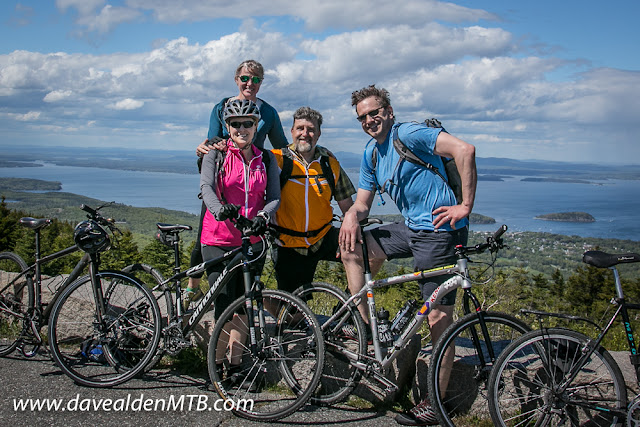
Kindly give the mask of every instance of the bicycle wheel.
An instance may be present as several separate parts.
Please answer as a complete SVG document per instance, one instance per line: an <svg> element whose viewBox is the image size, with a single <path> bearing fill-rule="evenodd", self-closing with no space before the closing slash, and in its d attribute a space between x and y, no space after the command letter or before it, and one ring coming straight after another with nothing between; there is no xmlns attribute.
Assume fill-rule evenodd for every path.
<svg viewBox="0 0 640 427"><path fill-rule="evenodd" d="M471 313L459 319L447 328L435 345L429 364L428 377L428 390L433 407L442 425L453 426L468 416L488 420L486 384L492 365L489 348L493 350L495 359L507 345L530 329L526 324L513 316L496 312L483 312L485 323L491 342L490 347L482 335L479 313Z"/></svg>
<svg viewBox="0 0 640 427"><path fill-rule="evenodd" d="M165 279L161 272L154 267L147 264L137 263L126 266L122 271L135 277L147 285L148 288L152 290L152 292L158 303L165 326L166 326L168 319L172 319L174 315L173 299L168 295L158 289L154 290L157 286L162 284L165 280Z"/></svg>
<svg viewBox="0 0 640 427"><path fill-rule="evenodd" d="M311 398L311 403L319 405L329 405L345 400L356 386L361 376L361 371L353 366L352 361L361 360L367 349L366 327L356 307L351 305L342 316L330 324L325 322L341 307L345 304L348 298L347 294L331 284L319 282L315 282L299 288L293 293L304 301L317 318L322 328L326 351L325 364L319 388ZM353 336L346 336L344 330L349 330L353 332Z"/></svg>
<svg viewBox="0 0 640 427"><path fill-rule="evenodd" d="M158 303L160 310L162 321L162 329L161 338L155 355L145 368L146 373L155 367L166 353L165 336L166 328L175 317L175 312L172 295L170 291L163 291L161 285L158 289L154 289L166 281L161 272L154 267L147 264L137 263L126 266L122 271L135 277L145 283L152 293Z"/></svg>
<svg viewBox="0 0 640 427"><path fill-rule="evenodd" d="M582 366L576 364L582 355L582 350L590 345L591 340L583 334L565 329L553 328L533 331L523 336L507 348L497 361L489 380L489 407L494 425L548 425L613 426L624 422L624 417L616 417L610 410L626 411L627 394L623 377L617 364L607 350L599 345Z"/></svg>
<svg viewBox="0 0 640 427"><path fill-rule="evenodd" d="M16 254L3 251L0 255L0 356L5 356L14 351L20 342L28 309L34 306L34 292L32 278L28 275L18 276L21 272L27 269L26 263Z"/></svg>
<svg viewBox="0 0 640 427"><path fill-rule="evenodd" d="M211 381L219 395L224 399L234 403L234 413L250 420L273 421L288 416L306 403L318 386L323 369L325 352L320 326L308 307L298 298L286 292L275 290L263 290L261 299L252 299L253 318L249 318L244 296L238 299L220 315L213 330L209 345L208 364ZM248 339L250 322L256 329L256 347L251 346Z"/></svg>
<svg viewBox="0 0 640 427"><path fill-rule="evenodd" d="M123 383L141 372L154 356L160 337L160 312L156 301L146 287L134 278L121 272L104 271L97 274L104 298L104 309L101 314L102 322L97 318L98 309L94 296L92 282L90 276L84 276L65 288L55 303L49 319L49 342L53 359L65 374L72 378L78 384L94 387L108 387Z"/></svg>

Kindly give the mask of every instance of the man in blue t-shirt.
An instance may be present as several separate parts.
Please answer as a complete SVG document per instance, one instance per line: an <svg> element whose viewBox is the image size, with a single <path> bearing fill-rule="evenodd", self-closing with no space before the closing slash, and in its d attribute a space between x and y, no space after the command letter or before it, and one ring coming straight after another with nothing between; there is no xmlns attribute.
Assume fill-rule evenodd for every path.
<svg viewBox="0 0 640 427"><path fill-rule="evenodd" d="M352 93L352 103L364 131L373 138L364 150L356 201L345 215L339 238L350 290L353 294L364 286L360 229L357 223L368 216L378 186L393 199L404 218L404 222L385 225L366 232L371 268L374 275L386 259L413 257L416 271L456 262L455 245L466 244L468 233L468 218L473 208L477 178L474 146L438 129L415 123L396 123L388 92L373 85ZM442 175L446 176L441 156L454 159L461 177L463 202L458 205L451 189L445 181L432 171L407 161L399 162L399 155L393 147L393 135L396 130L400 140L422 159L436 166ZM453 320L453 308L456 292L451 292L429 314L432 343L436 341ZM430 425L439 423L427 398L408 413L399 415L395 420L404 425ZM426 299L448 276L420 281L422 296ZM364 319L369 320L365 302L358 306ZM373 146L377 146L375 169L372 160Z"/></svg>

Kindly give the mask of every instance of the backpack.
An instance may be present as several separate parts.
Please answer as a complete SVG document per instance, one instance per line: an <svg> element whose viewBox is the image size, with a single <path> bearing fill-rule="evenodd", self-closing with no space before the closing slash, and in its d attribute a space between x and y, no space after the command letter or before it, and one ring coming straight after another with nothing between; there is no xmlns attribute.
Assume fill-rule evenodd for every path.
<svg viewBox="0 0 640 427"><path fill-rule="evenodd" d="M405 160L417 165L424 167L440 177L452 190L458 204L462 203L462 181L456 166L454 159L441 156L447 176L446 179L434 165L425 161L409 149L398 137L398 126L396 126L393 131L392 139L394 148L398 153L400 158L394 170L395 171L403 160ZM377 164L377 145L373 146L371 162L372 160L374 178L381 200L383 191L384 191L378 183L375 171ZM442 128L442 132L446 131L439 120L432 118L424 121L425 126L436 128Z"/></svg>
<svg viewBox="0 0 640 427"><path fill-rule="evenodd" d="M283 163L280 175L280 187L283 188L290 178L306 178L306 175L292 175L293 167L293 160L289 155L289 148L287 147L282 148L283 158ZM319 161L323 173L317 176L324 177L327 181L332 195L335 194L335 181L332 169L331 168L328 155L321 155Z"/></svg>

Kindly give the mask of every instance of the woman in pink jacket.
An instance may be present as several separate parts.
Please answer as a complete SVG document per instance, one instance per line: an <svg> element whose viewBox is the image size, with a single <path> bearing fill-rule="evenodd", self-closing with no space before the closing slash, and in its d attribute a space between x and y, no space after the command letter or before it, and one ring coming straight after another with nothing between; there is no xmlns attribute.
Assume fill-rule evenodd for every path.
<svg viewBox="0 0 640 427"><path fill-rule="evenodd" d="M202 164L200 186L202 197L207 209L204 218L201 238L203 259L208 260L220 256L226 252L241 245L241 234L229 220L218 221L219 215L231 209L231 205L239 205L241 215L253 220L252 229L263 232L266 228L270 218L278 209L280 198L279 167L271 151L263 151L252 144L260 114L258 108L252 101L236 99L229 102L225 108L223 118L229 134L226 152L212 149L204 156ZM238 281L230 283L222 289L214 304L214 317L217 319L224 309L244 294L243 275L238 275ZM240 355L234 349L233 340L243 344L246 338L246 331L240 327L243 319L235 318L228 327L230 334L229 343L224 342L218 343L218 354L224 354L229 344L231 350L229 362L232 366L241 364ZM224 269L224 265L219 264L207 270L209 284L214 283ZM241 371L234 372L233 367L227 376L234 382L241 381ZM262 265L253 267L259 275ZM259 237L252 237L252 243L259 241Z"/></svg>

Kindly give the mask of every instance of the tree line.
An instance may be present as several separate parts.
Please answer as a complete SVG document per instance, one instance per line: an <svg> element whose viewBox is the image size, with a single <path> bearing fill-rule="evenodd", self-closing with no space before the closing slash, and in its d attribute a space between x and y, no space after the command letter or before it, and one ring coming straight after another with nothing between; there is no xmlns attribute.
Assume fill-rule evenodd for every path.
<svg viewBox="0 0 640 427"><path fill-rule="evenodd" d="M577 253L570 258L576 258L570 271L561 265L561 260L568 257L566 246L560 245L557 238L551 239L542 233L509 233L505 239L511 248L500 253L499 268L493 269L488 266L491 261L489 253L476 258L471 266L475 281L474 292L485 306L492 310L510 313L522 318L534 327L539 327L536 317L520 315L520 309L527 308L552 312L560 312L586 317L600 325L615 308L609 302L615 293L613 275L610 270L595 268L579 262L584 246L581 238L571 246ZM145 263L156 267L166 278L172 275L173 249L154 239L138 243L135 235L127 228L113 240L111 249L101 255L101 268L119 270L132 263ZM9 209L4 199L0 203L0 251L14 251L30 264L34 262L34 231L18 225L20 217L33 216L26 212ZM54 218L51 225L43 229L41 243L43 254L49 254L73 245L74 222ZM376 291L377 303L394 314L409 299L421 300L417 283L412 283L384 288ZM321 262L316 273L315 280L332 283L346 290L346 277L341 263ZM637 263L620 267L623 287L629 301L640 302L640 276L631 268ZM81 251L43 265L43 274L51 276L70 273L82 255ZM376 277L407 273L412 270L410 259L403 262L385 263ZM625 349L625 331L617 325L604 344L611 349ZM272 264L267 260L262 279L269 287L276 287ZM184 241L181 248L182 264L186 269L194 241ZM585 323L563 324L593 336L595 331ZM535 238L540 254L535 254L522 249L526 241ZM472 233L470 244L478 243L486 237L486 233ZM633 328L640 330L638 314L632 313ZM537 259L540 265L531 269L526 259ZM558 319L546 319L545 325L555 325L563 321ZM624 241L613 249L627 249ZM626 242L632 249L638 242Z"/></svg>

